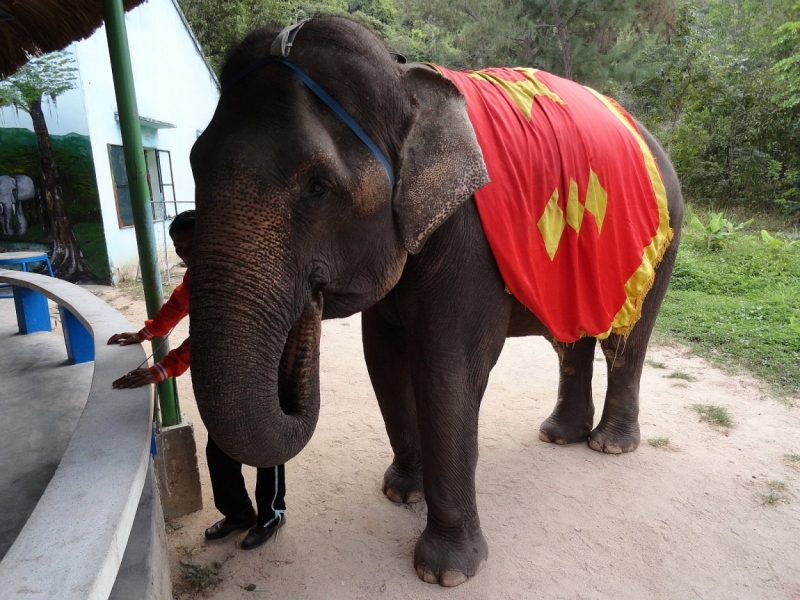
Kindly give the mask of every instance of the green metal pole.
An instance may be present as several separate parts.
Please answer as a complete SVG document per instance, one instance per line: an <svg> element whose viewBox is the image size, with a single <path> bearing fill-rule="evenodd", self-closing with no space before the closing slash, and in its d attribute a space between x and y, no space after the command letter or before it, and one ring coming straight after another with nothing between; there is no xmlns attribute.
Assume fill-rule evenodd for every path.
<svg viewBox="0 0 800 600"><path fill-rule="evenodd" d="M163 303L163 296L146 174L146 168L125 22L122 0L103 0L103 8L123 145L123 149L128 180L144 292L148 317L153 319ZM178 425L182 421L173 379L168 379L158 384L162 426ZM153 354L156 361L164 357L169 350L167 340L156 339L153 344Z"/></svg>

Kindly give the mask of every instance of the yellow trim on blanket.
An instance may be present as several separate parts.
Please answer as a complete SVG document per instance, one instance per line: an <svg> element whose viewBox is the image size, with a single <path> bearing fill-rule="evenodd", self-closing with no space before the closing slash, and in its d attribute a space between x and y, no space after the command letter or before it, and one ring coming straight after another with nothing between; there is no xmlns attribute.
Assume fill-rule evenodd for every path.
<svg viewBox="0 0 800 600"><path fill-rule="evenodd" d="M659 226L649 245L644 249L642 263L625 284L626 300L612 322L609 332L595 337L603 340L611 333L627 336L640 317L644 299L654 283L655 269L660 262L673 237L673 232L669 225L669 216L666 190L654 157L641 134L608 98L589 88L585 88L592 93L625 125L639 145L653 186L659 213Z"/></svg>

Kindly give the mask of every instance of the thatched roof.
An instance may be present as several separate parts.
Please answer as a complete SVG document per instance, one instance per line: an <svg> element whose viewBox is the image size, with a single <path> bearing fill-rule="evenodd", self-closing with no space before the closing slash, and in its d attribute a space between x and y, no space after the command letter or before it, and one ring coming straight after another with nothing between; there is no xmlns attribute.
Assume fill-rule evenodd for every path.
<svg viewBox="0 0 800 600"><path fill-rule="evenodd" d="M0 77L5 77L13 73L26 63L29 55L37 55L63 49L72 42L89 37L103 22L102 0L0 0ZM140 4L145 0L122 0L126 12Z"/></svg>

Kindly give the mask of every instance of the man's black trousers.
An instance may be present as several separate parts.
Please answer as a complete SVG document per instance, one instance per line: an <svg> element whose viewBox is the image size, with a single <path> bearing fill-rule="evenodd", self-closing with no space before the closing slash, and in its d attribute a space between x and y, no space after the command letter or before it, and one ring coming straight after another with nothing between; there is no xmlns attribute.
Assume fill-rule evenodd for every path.
<svg viewBox="0 0 800 600"><path fill-rule="evenodd" d="M254 508L247 492L242 474L242 464L225 454L209 436L206 448L207 460L214 498L215 507L228 519L235 522L240 522L248 520ZM255 494L259 526L266 526L278 519L285 510L285 470L283 464L270 468L258 468Z"/></svg>

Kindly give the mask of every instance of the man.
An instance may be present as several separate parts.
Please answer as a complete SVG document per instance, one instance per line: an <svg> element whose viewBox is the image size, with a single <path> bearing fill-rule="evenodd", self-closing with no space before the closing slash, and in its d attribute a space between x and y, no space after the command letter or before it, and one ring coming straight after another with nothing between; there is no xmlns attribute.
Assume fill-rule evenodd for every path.
<svg viewBox="0 0 800 600"><path fill-rule="evenodd" d="M207 540L221 539L236 531L250 528L241 545L243 549L253 549L267 542L285 522L285 465L257 469L256 502L258 513L254 510L241 473L242 464L225 454L209 436L206 452L215 505L225 517L204 531ZM167 302L163 305L154 319L148 320L140 331L115 334L109 339L108 344L128 345L168 335L177 324L189 314L189 291L191 267L191 251L194 232L195 212L191 209L176 216L169 229L176 253L187 267L183 282L177 286ZM113 387L119 389L135 388L181 375L190 367L190 337L176 349L171 351L154 366L137 368L112 383Z"/></svg>

